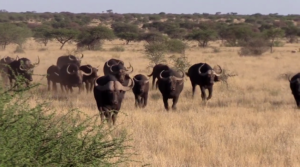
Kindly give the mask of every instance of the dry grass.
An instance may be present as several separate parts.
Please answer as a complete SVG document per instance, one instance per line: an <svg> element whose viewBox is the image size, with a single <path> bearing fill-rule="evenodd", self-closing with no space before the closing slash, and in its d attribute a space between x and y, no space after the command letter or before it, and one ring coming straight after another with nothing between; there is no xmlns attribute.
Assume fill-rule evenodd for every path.
<svg viewBox="0 0 300 167"><path fill-rule="evenodd" d="M238 73L238 77L229 78L229 89L220 83L215 83L213 97L206 105L201 102L199 87L196 91L196 98L191 100L191 86L189 80L185 80L185 85L177 106L178 110L168 112L164 110L162 99L158 90L150 90L149 105L144 109L135 109L133 94L130 90L127 94L117 121L120 128L127 130L132 136L136 151L140 155L133 157L145 164L149 163L153 166L275 166L300 166L300 130L299 125L300 113L297 109L287 81L280 75L286 73L295 73L299 71L298 63L299 53L293 54L289 52L297 49L299 45L286 44L283 48L276 48L273 54L267 53L261 57L238 57L237 48L231 48L221 47L221 53L214 53L211 48L204 49L198 48L191 48L186 52L191 63L206 62L212 65L218 64L227 69ZM94 66L101 65L99 75L103 75L102 68L105 61L112 57L116 57L132 64L135 69L134 73L150 74L150 70L146 69L149 63L143 56L143 45L139 43L133 43L125 46L125 52L97 51L83 51L84 57L82 64L88 63ZM98 113L94 99L92 94L77 95L77 89L72 95L56 95L46 91L46 79L39 76L34 76L34 81L41 81L45 86L41 88L33 95L33 99L51 99L53 107L62 112L75 107L91 115ZM28 57L34 62L39 54L42 63L34 70L38 74L45 74L48 67L56 62L56 58L66 53L74 53L75 45L67 44L63 50L59 50L59 43L51 42L45 51L37 51L42 47L31 39L25 46L25 52L18 57ZM0 51L1 56L7 55L16 56L13 52L16 46L10 46L4 51ZM117 45L121 45L121 41L105 42L104 48L108 50ZM126 166L141 166L141 163L133 163ZM217 47L220 43L212 43Z"/></svg>

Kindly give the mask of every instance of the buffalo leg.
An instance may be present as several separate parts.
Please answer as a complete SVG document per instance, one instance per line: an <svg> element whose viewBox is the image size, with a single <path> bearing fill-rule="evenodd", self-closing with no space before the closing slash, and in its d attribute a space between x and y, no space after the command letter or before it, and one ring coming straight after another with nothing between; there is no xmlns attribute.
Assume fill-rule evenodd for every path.
<svg viewBox="0 0 300 167"><path fill-rule="evenodd" d="M56 82L53 82L52 80L52 88L56 93L57 91L57 89Z"/></svg>
<svg viewBox="0 0 300 167"><path fill-rule="evenodd" d="M116 113L112 113L111 118L112 116L112 122L114 126L117 118L117 114Z"/></svg>
<svg viewBox="0 0 300 167"><path fill-rule="evenodd" d="M134 97L135 95L135 105L136 109L140 104L140 101L139 96L135 94Z"/></svg>
<svg viewBox="0 0 300 167"><path fill-rule="evenodd" d="M89 82L85 82L86 92L87 93L89 93Z"/></svg>
<svg viewBox="0 0 300 167"><path fill-rule="evenodd" d="M153 75L152 85L152 89L154 89L155 81L155 77Z"/></svg>
<svg viewBox="0 0 300 167"><path fill-rule="evenodd" d="M168 98L167 97L163 97L164 106L167 111L169 111L168 100Z"/></svg>
<svg viewBox="0 0 300 167"><path fill-rule="evenodd" d="M205 89L204 87L200 86L201 94L202 101L205 101L206 100L206 96Z"/></svg>
<svg viewBox="0 0 300 167"><path fill-rule="evenodd" d="M60 82L61 91L64 92L64 85L61 83Z"/></svg>
<svg viewBox="0 0 300 167"><path fill-rule="evenodd" d="M196 86L197 85L192 83L192 98L194 98L195 90Z"/></svg>
<svg viewBox="0 0 300 167"><path fill-rule="evenodd" d="M208 88L209 94L207 98L207 100L211 99L213 91L213 87L212 86Z"/></svg>
<svg viewBox="0 0 300 167"><path fill-rule="evenodd" d="M147 106L148 94L149 93L145 93L143 96L143 107L142 105L143 108Z"/></svg>
<svg viewBox="0 0 300 167"><path fill-rule="evenodd" d="M179 97L175 97L174 99L173 97L173 102L172 109L175 110L176 110L176 105L178 101Z"/></svg>

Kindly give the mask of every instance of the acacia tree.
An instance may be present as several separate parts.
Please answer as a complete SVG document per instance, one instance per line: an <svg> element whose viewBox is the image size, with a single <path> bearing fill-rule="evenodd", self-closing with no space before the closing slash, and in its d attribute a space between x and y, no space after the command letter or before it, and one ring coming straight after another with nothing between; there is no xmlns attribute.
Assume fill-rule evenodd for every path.
<svg viewBox="0 0 300 167"><path fill-rule="evenodd" d="M39 43L41 43L45 46L47 46L48 42L52 40L53 36L51 32L51 28L47 26L41 26L39 27L34 29L34 34L33 36L35 41Z"/></svg>
<svg viewBox="0 0 300 167"><path fill-rule="evenodd" d="M78 31L71 29L59 28L61 29L56 29L51 32L53 33L51 33L56 40L61 43L61 45L60 49L62 49L66 43L74 39L75 39L78 34Z"/></svg>
<svg viewBox="0 0 300 167"><path fill-rule="evenodd" d="M31 30L26 27L20 27L14 24L10 23L0 23L0 44L2 47L2 49L5 49L7 45L11 44L12 43L18 44L21 48L22 46L22 45L32 34L31 35Z"/></svg>
<svg viewBox="0 0 300 167"><path fill-rule="evenodd" d="M138 26L130 24L124 23L116 23L111 26L113 30L117 37L121 39L121 40L125 40L127 45L132 41L138 41L139 39L140 30L139 30Z"/></svg>
<svg viewBox="0 0 300 167"><path fill-rule="evenodd" d="M265 30L264 33L265 37L269 40L270 40L270 51L272 54L273 50L274 43L276 39L281 37L284 36L284 31L282 29L276 28L270 28L272 29Z"/></svg>
<svg viewBox="0 0 300 167"><path fill-rule="evenodd" d="M193 31L189 34L188 34L186 38L189 40L194 40L198 42L198 46L205 47L208 45L208 42L213 40L216 39L217 35L216 31L212 30L202 30L198 29Z"/></svg>
<svg viewBox="0 0 300 167"><path fill-rule="evenodd" d="M86 46L91 50L92 50L96 49L94 48L95 44L99 43L104 40L110 40L115 39L115 35L112 30L106 27L102 26L97 26L99 27L93 27L85 28L79 35L77 39L77 47L81 47Z"/></svg>

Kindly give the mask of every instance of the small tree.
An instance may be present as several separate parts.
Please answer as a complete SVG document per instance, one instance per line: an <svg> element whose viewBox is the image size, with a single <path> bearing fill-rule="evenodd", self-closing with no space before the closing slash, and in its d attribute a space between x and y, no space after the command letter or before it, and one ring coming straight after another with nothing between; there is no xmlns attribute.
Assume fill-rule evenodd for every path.
<svg viewBox="0 0 300 167"><path fill-rule="evenodd" d="M48 42L52 40L53 37L51 32L51 28L47 26L41 26L35 29L34 30L34 34L33 36L36 42L41 43L45 46L47 46Z"/></svg>
<svg viewBox="0 0 300 167"><path fill-rule="evenodd" d="M51 33L54 38L60 43L61 43L61 45L60 49L62 49L66 43L74 39L75 39L78 34L78 31L71 29L59 28L61 29L56 29L51 32L53 33Z"/></svg>
<svg viewBox="0 0 300 167"><path fill-rule="evenodd" d="M156 64L164 62L166 62L165 57L165 55L168 49L165 43L163 42L152 42L150 43L149 43L144 46L145 48L145 50L146 58L150 60L152 64L153 63Z"/></svg>
<svg viewBox="0 0 300 167"><path fill-rule="evenodd" d="M216 39L217 35L217 33L213 30L203 30L197 29L199 30L195 30L191 32L191 33L187 35L187 39L190 40L194 40L198 42L198 46L205 47L208 45L208 42L213 40Z"/></svg>
<svg viewBox="0 0 300 167"><path fill-rule="evenodd" d="M261 55L269 49L269 41L264 38L257 36L258 37L254 37L243 43L241 48L239 52L239 55L242 56L259 56Z"/></svg>
<svg viewBox="0 0 300 167"><path fill-rule="evenodd" d="M139 28L135 25L124 23L116 23L112 25L112 27L116 36L122 40L125 40L127 45L132 41L137 41L139 40L139 36L140 32Z"/></svg>
<svg viewBox="0 0 300 167"><path fill-rule="evenodd" d="M282 29L276 28L271 28L273 29L269 29L264 31L264 36L265 34L266 39L270 40L270 51L272 54L273 50L274 43L276 39L284 36L284 31Z"/></svg>

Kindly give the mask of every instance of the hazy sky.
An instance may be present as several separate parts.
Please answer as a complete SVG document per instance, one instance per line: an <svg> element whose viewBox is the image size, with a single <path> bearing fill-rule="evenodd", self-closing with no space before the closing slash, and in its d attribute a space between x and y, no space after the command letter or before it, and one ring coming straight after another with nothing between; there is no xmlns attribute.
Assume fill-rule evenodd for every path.
<svg viewBox="0 0 300 167"><path fill-rule="evenodd" d="M4 9L10 12L23 12L27 11L46 12L57 12L66 11L74 13L100 13L108 9L112 9L115 13L157 13L161 12L170 13L209 13L213 14L216 12L228 13L229 12L236 12L239 14L250 14L259 13L263 14L276 13L285 15L290 14L300 14L300 0L0 0L0 9Z"/></svg>

